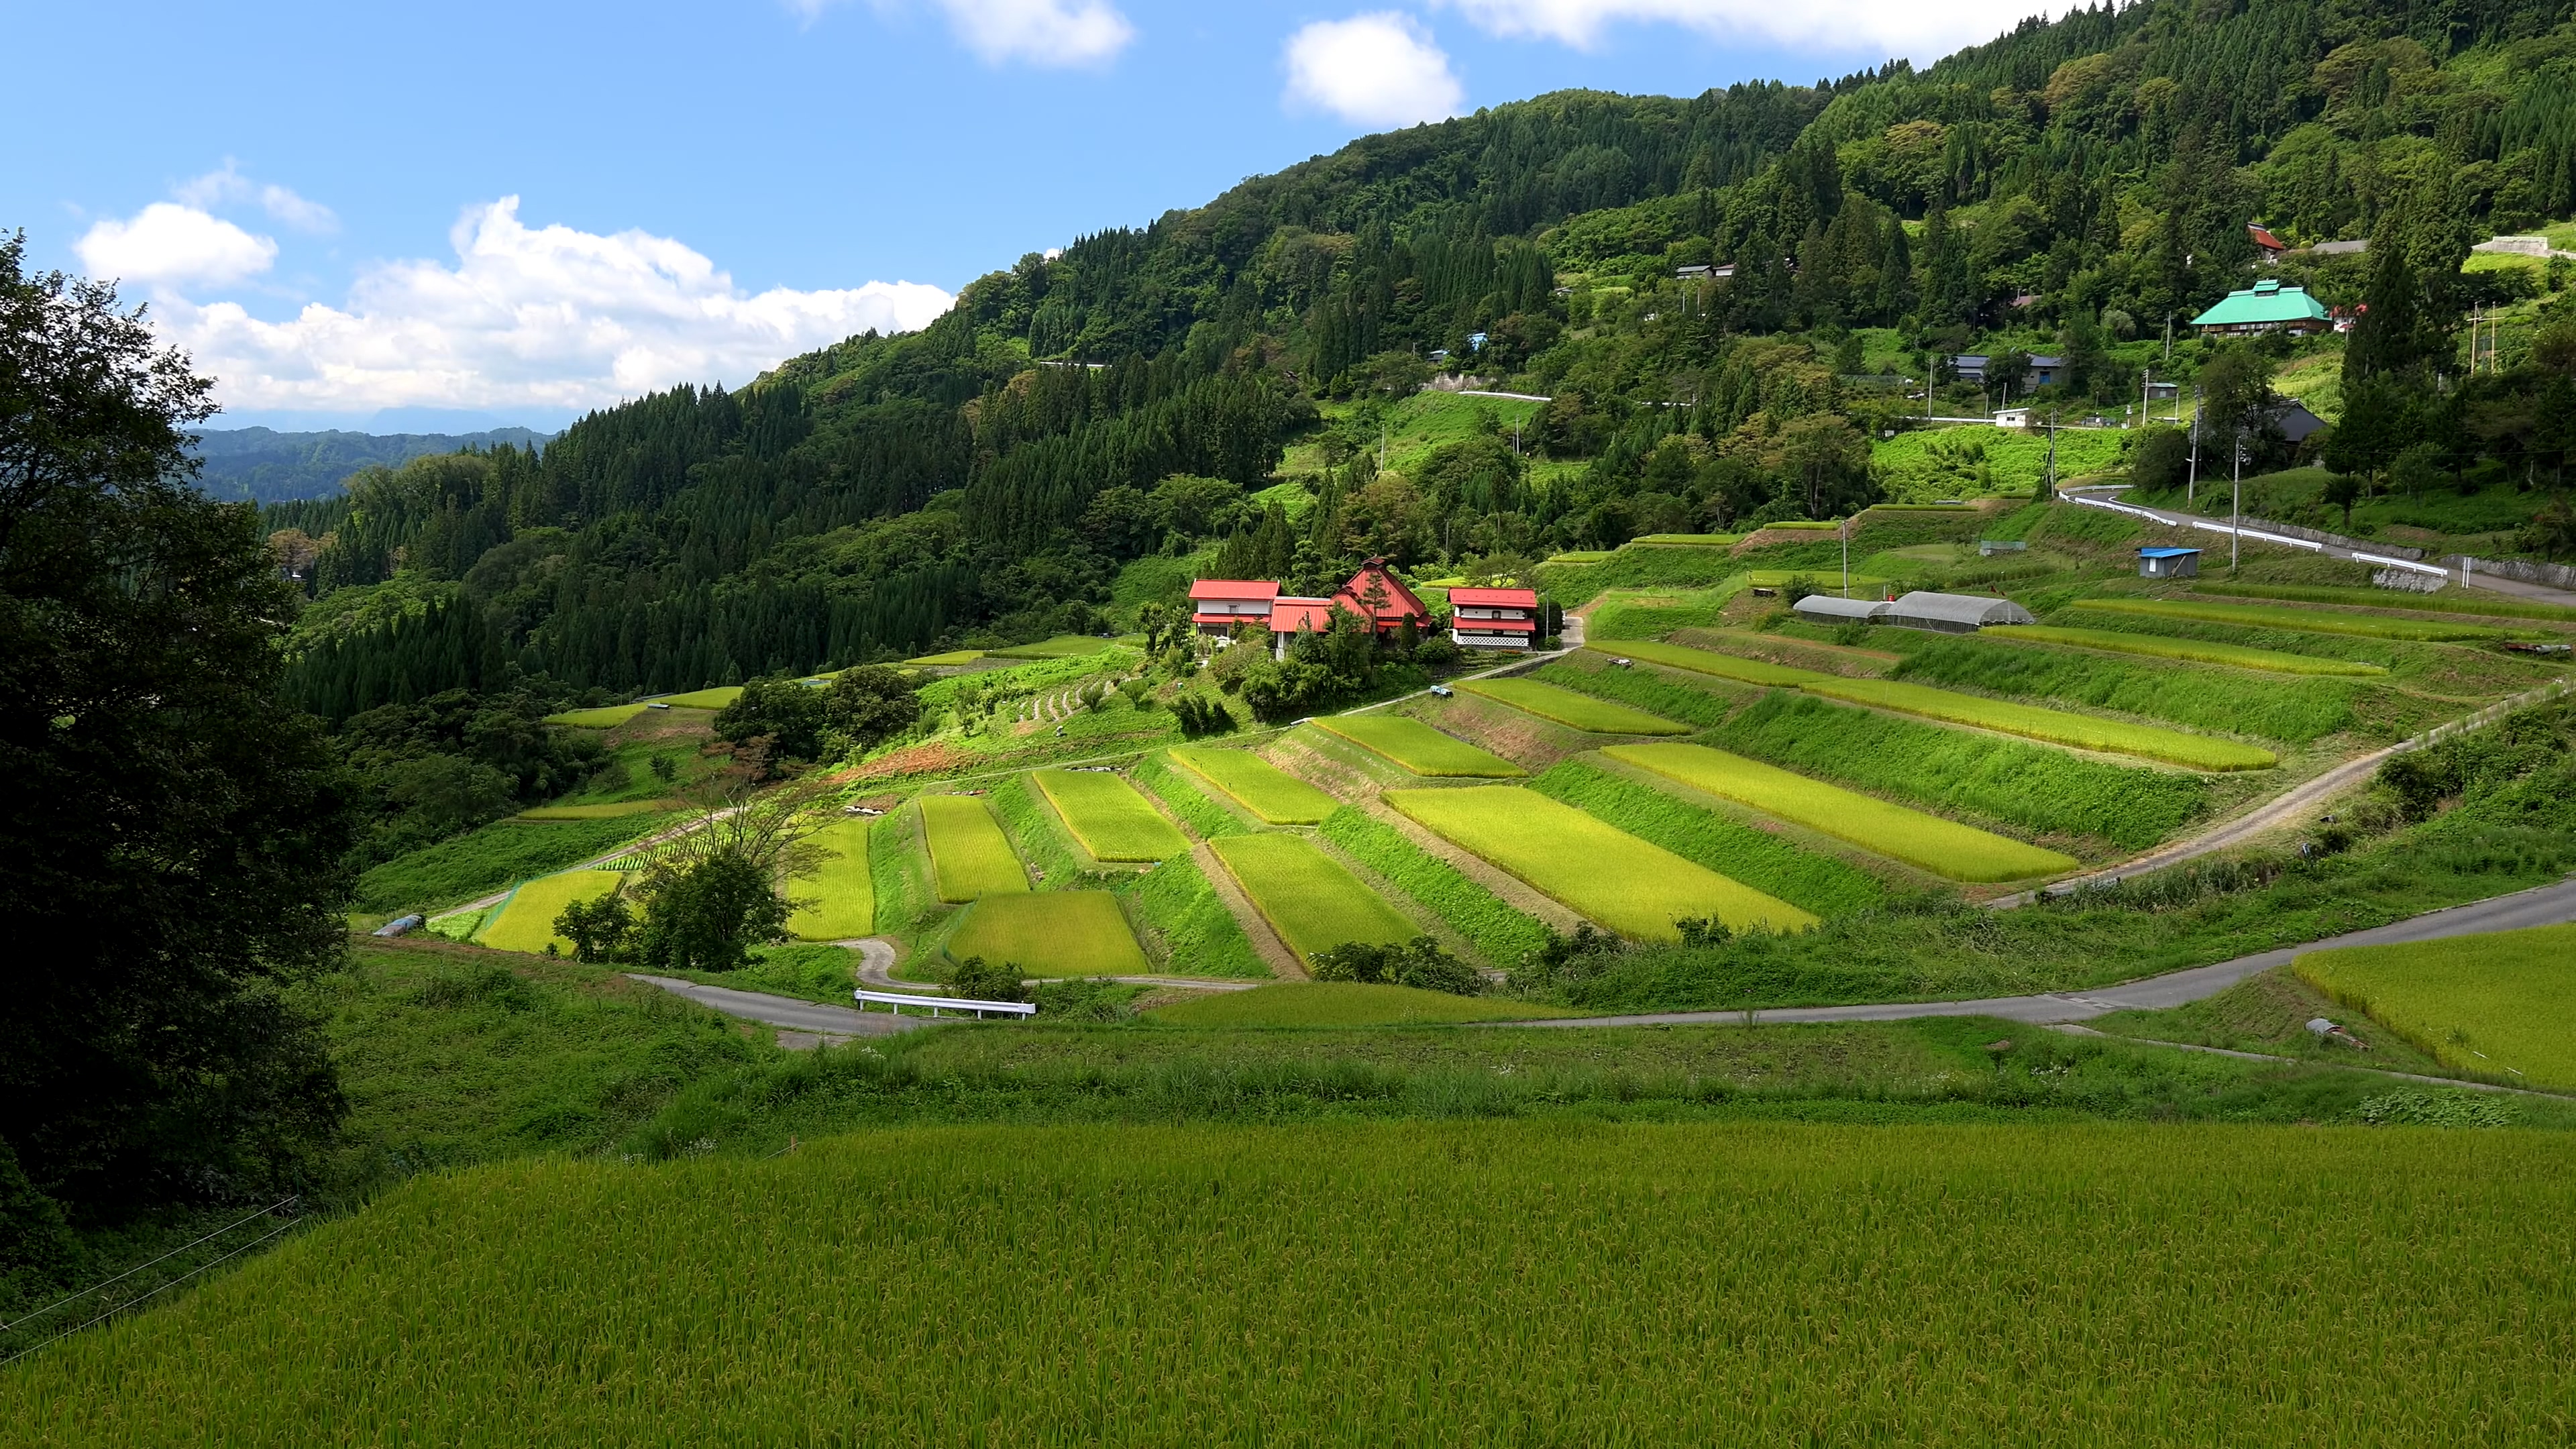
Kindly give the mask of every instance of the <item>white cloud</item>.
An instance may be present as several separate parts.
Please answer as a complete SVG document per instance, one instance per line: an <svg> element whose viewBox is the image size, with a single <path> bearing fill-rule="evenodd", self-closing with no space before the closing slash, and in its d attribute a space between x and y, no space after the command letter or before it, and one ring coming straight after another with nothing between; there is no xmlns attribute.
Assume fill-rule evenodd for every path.
<svg viewBox="0 0 2576 1449"><path fill-rule="evenodd" d="M305 232L327 234L337 230L339 220L329 207L311 201L280 185L255 183L240 172L237 161L228 157L221 168L181 184L172 193L182 204L204 210L228 203L255 201L275 220Z"/></svg>
<svg viewBox="0 0 2576 1449"><path fill-rule="evenodd" d="M1104 64L1125 49L1137 35L1133 25L1110 0L934 0L959 41L986 63L997 66L1015 61L1039 67L1072 68ZM784 0L788 7L810 24L837 2L833 0ZM874 0L880 12L898 8L898 0Z"/></svg>
<svg viewBox="0 0 2576 1449"><path fill-rule="evenodd" d="M1991 40L2031 14L2053 13L2046 0L1954 0L1937 4L1914 0L1807 0L1793 5L1771 0L1437 0L1454 7L1481 28L1497 35L1553 39L1580 48L1595 46L1608 26L1618 22L1673 23L1723 39L1757 39L1791 47L1846 52L1865 51L1927 62L1961 46Z"/></svg>
<svg viewBox="0 0 2576 1449"><path fill-rule="evenodd" d="M920 329L949 308L952 295L927 284L872 282L854 289L744 293L706 257L677 241L633 230L606 237L558 225L532 229L519 220L516 196L467 208L452 233L456 265L425 259L381 263L361 274L343 308L312 303L283 323L259 320L234 301L198 303L166 295L154 309L161 331L218 380L217 397L237 409L356 412L392 407L588 409L682 382L744 383L779 360L863 332Z"/></svg>
<svg viewBox="0 0 2576 1449"><path fill-rule="evenodd" d="M1361 125L1388 127L1444 119L1461 113L1464 90L1429 31L1406 14L1381 12L1307 25L1290 36L1283 51L1289 78L1284 98L1290 105L1319 108Z"/></svg>
<svg viewBox="0 0 2576 1449"><path fill-rule="evenodd" d="M131 220L100 219L73 245L85 268L93 275L164 288L190 284L226 285L268 271L279 251L273 239L251 234L196 207L167 202L149 204Z"/></svg>

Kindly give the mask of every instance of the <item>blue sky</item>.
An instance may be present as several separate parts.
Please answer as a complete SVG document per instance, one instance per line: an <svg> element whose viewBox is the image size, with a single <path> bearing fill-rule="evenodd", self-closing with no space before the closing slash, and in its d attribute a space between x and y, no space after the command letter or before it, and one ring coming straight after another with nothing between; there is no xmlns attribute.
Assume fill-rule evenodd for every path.
<svg viewBox="0 0 2576 1449"><path fill-rule="evenodd" d="M1904 54L1921 61L2004 30L2034 0L1976 0L1938 7L1884 0L1422 0L1409 4L1195 6L1151 0L662 0L379 5L88 0L77 6L4 0L0 14L21 64L0 94L0 120L19 141L0 164L0 227L24 227L36 265L117 277L219 381L224 427L513 422L554 427L582 410L683 380L743 382L773 361L865 327L921 326L968 279L1086 231L1152 218L1365 133L1569 86L1685 95L1748 77L1814 80Z"/></svg>

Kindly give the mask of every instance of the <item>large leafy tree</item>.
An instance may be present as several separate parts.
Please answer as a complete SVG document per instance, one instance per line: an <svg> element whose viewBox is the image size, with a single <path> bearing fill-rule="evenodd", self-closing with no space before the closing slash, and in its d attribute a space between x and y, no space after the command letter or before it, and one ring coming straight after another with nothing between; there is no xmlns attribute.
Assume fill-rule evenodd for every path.
<svg viewBox="0 0 2576 1449"><path fill-rule="evenodd" d="M44 1196L87 1212L274 1186L331 1130L344 1109L317 1033L285 1002L284 987L339 961L350 827L345 785L315 722L280 702L280 638L297 605L246 506L212 503L191 487L186 427L212 413L208 381L155 341L140 312L119 309L112 286L23 271L23 238L0 240L0 781L0 908L14 945L0 956L0 1178L13 1157Z"/></svg>

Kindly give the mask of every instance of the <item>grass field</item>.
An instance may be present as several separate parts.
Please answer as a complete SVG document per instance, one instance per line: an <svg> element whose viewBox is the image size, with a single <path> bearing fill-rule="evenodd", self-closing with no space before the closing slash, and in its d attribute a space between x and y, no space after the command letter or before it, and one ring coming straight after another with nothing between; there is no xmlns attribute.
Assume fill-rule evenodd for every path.
<svg viewBox="0 0 2576 1449"><path fill-rule="evenodd" d="M2562 925L2420 943L2350 948L2304 954L2295 963L2296 974L2337 1001L2359 1010L2449 1067L2533 1085L2576 1090L2576 926Z"/></svg>
<svg viewBox="0 0 2576 1449"><path fill-rule="evenodd" d="M1642 639L1596 650L1605 655L1627 658L1756 685L1796 687L1815 680L1830 679L1834 676L1711 651Z"/></svg>
<svg viewBox="0 0 2576 1449"><path fill-rule="evenodd" d="M2370 685L2352 678L2283 676L2171 661L2067 649L2016 646L1975 636L1942 636L1906 641L1913 646L1887 679L2016 699L2084 706L2216 734L2242 734L2300 744L2353 728L2364 705L2383 715L2386 698L2372 696Z"/></svg>
<svg viewBox="0 0 2576 1449"><path fill-rule="evenodd" d="M2083 610L2121 613L2145 617L2183 619L2226 625L2422 642L2482 641L2506 637L2508 631L2466 624L2330 612L2284 606L2215 603L2192 599L2171 600L2098 598L2074 600L2073 607Z"/></svg>
<svg viewBox="0 0 2576 1449"><path fill-rule="evenodd" d="M875 932L875 896L869 846L873 821L861 817L836 821L816 833L811 842L826 852L817 875L791 882L787 893L792 897L812 899L815 903L798 910L789 921L789 931L803 941L832 941L866 936Z"/></svg>
<svg viewBox="0 0 2576 1449"><path fill-rule="evenodd" d="M505 888L515 882L555 872L601 855L650 831L656 821L647 815L598 820L544 821L504 820L373 867L359 878L355 903L362 909L381 912L436 909Z"/></svg>
<svg viewBox="0 0 2576 1449"><path fill-rule="evenodd" d="M2576 608L2539 603L2453 587L2428 595L2380 589L2309 585L2238 584L2204 579L2194 582L2195 594L2333 604L2445 614L2462 614L2503 619L2533 619L2576 623Z"/></svg>
<svg viewBox="0 0 2576 1449"><path fill-rule="evenodd" d="M499 950L541 953L551 944L560 952L569 954L573 944L554 933L553 921L566 906L609 893L622 883L622 874L611 871L572 871L528 881L519 887L476 936L479 944Z"/></svg>
<svg viewBox="0 0 2576 1449"><path fill-rule="evenodd" d="M1031 660L1047 660L1083 657L1098 653L1110 647L1114 641L1090 636L1061 635L1040 642L985 651L992 657Z"/></svg>
<svg viewBox="0 0 2576 1449"><path fill-rule="evenodd" d="M1190 843L1159 810L1124 777L1115 773L1079 772L1051 769L1031 772L1031 777L1088 852L1102 862L1158 862L1186 852Z"/></svg>
<svg viewBox="0 0 2576 1449"><path fill-rule="evenodd" d="M1414 922L1393 908L1347 869L1305 838L1279 832L1225 837L1210 845L1267 921L1302 961L1344 943L1398 944L1424 934Z"/></svg>
<svg viewBox="0 0 2576 1449"><path fill-rule="evenodd" d="M2129 755L2215 771L2235 771L2270 768L2279 762L2273 752L2233 741L2076 714L1895 681L1822 677L1801 686L1808 692L1851 702L2090 750Z"/></svg>
<svg viewBox="0 0 2576 1449"><path fill-rule="evenodd" d="M657 813L671 807L658 799L610 803L543 806L520 812L515 818L528 821L554 821L612 819Z"/></svg>
<svg viewBox="0 0 2576 1449"><path fill-rule="evenodd" d="M2126 653L2267 672L2306 675L2383 676L2389 671L2379 665L2204 641L2092 629L2035 625L1991 627L1980 632L1979 638L2064 645L2103 651Z"/></svg>
<svg viewBox="0 0 2576 1449"><path fill-rule="evenodd" d="M1201 746L1173 747L1169 757L1193 775L1243 806L1264 822L1275 825L1321 823L1339 804L1332 796L1246 750Z"/></svg>
<svg viewBox="0 0 2576 1449"><path fill-rule="evenodd" d="M960 960L976 956L992 964L1012 963L1028 976L1062 977L1144 973L1152 970L1114 894L1101 891L1052 891L1037 893L991 895L974 903L945 947L949 955Z"/></svg>
<svg viewBox="0 0 2576 1449"><path fill-rule="evenodd" d="M1592 920L1634 939L1677 941L1676 919L1713 916L1735 929L1760 926L1775 931L1801 931L1819 923L1815 915L1714 872L1535 791L1495 786L1384 792L1386 803L1443 837L1485 859Z"/></svg>
<svg viewBox="0 0 2576 1449"><path fill-rule="evenodd" d="M2058 874L2076 867L2075 858L1916 811L1715 749L1688 743L1610 747L1603 754L1956 881L2003 882Z"/></svg>
<svg viewBox="0 0 2576 1449"><path fill-rule="evenodd" d="M1391 985L1333 981L1329 983L1286 983L1243 991L1213 993L1151 1011L1149 1017L1167 1025L1206 1029L1401 1026L1528 1019L1562 1015L1562 1009L1495 997L1476 997Z"/></svg>
<svg viewBox="0 0 2576 1449"><path fill-rule="evenodd" d="M645 710L644 704L636 703L575 710L548 716L545 723L581 728L609 729L624 724Z"/></svg>
<svg viewBox="0 0 2576 1449"><path fill-rule="evenodd" d="M1124 892L1162 970L1178 974L1256 978L1270 977L1271 972L1194 857L1179 857L1150 869Z"/></svg>
<svg viewBox="0 0 2576 1449"><path fill-rule="evenodd" d="M918 800L940 900L951 903L974 901L989 896L1024 893L1029 889L1026 871L986 804L978 798L952 795L925 795Z"/></svg>
<svg viewBox="0 0 2576 1449"><path fill-rule="evenodd" d="M1509 778L1522 776L1525 772L1505 759L1456 739L1419 720L1401 716L1379 714L1373 715L1320 717L1310 723L1390 759L1413 774L1430 777Z"/></svg>
<svg viewBox="0 0 2576 1449"><path fill-rule="evenodd" d="M733 703L743 692L741 686L725 686L703 689L687 693L664 696L650 702L681 708L719 710Z"/></svg>
<svg viewBox="0 0 2576 1449"><path fill-rule="evenodd" d="M1526 679L1512 678L1462 682L1458 689L1492 699L1534 715L1592 733L1643 735L1689 734L1689 726L1619 704L1546 683Z"/></svg>
<svg viewBox="0 0 2576 1449"><path fill-rule="evenodd" d="M808 1141L778 1161L698 1160L647 1166L553 1158L420 1178L159 1310L78 1338L0 1376L0 1417L20 1444L414 1443L1385 1444L2295 1444L2384 1445L2562 1445L2576 1382L2576 1256L2547 1249L2547 1226L2576 1214L2576 1140L2535 1133L2063 1124L2045 1127L1598 1126L1556 1122L909 1129Z"/></svg>

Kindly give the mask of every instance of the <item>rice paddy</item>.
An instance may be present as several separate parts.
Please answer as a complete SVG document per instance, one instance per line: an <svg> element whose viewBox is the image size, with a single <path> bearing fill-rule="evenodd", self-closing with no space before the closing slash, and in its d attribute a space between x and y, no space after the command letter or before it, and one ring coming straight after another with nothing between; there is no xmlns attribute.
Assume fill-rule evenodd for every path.
<svg viewBox="0 0 2576 1449"><path fill-rule="evenodd" d="M1817 916L1712 871L1537 792L1512 786L1386 791L1384 801L1428 829L1488 861L1587 918L1635 940L1678 941L1677 919L1713 917L1735 929L1758 927L1780 932L1803 930L1818 924Z"/></svg>
<svg viewBox="0 0 2576 1449"><path fill-rule="evenodd" d="M1205 995L1151 1011L1151 1018L1166 1025L1208 1029L1391 1026L1514 1020L1564 1016L1565 1009L1488 996L1467 996L1394 985L1347 982L1314 983L1296 982Z"/></svg>
<svg viewBox="0 0 2576 1449"><path fill-rule="evenodd" d="M2078 866L2073 857L1920 812L1719 750L1691 744L1652 744L1605 748L1605 755L1953 880L1972 882L2004 882L2058 874Z"/></svg>
<svg viewBox="0 0 2576 1449"><path fill-rule="evenodd" d="M1795 687L1834 676L1696 648L1641 639L1595 650L1613 657L1620 656L1755 685Z"/></svg>
<svg viewBox="0 0 2576 1449"><path fill-rule="evenodd" d="M645 1166L559 1157L418 1178L169 1305L55 1347L0 1376L0 1420L18 1444L413 1443L1824 1444L2563 1445L2576 1392L2576 1256L2550 1248L2550 1226L2576 1214L2576 1140L2542 1133L2077 1124L1884 1128L1753 1124L1608 1126L1561 1119L1520 1123L925 1128L816 1139L773 1161L705 1158Z"/></svg>
<svg viewBox="0 0 2576 1449"><path fill-rule="evenodd" d="M2297 974L2333 999L2363 1012L2447 1066L2519 1084L2576 1090L2576 926L2562 925L2419 943L2361 947L2309 953L2295 962Z"/></svg>
<svg viewBox="0 0 2576 1449"><path fill-rule="evenodd" d="M990 964L1015 964L1026 977L1061 977L1138 974L1153 970L1114 894L1101 891L1054 891L1037 893L991 895L972 904L945 948L953 959L979 957Z"/></svg>
<svg viewBox="0 0 2576 1449"><path fill-rule="evenodd" d="M576 870L524 882L486 923L476 937L478 943L497 950L542 953L551 945L558 953L570 954L573 943L557 935L552 924L566 906L610 893L620 887L624 877L619 872L599 870Z"/></svg>
<svg viewBox="0 0 2576 1449"><path fill-rule="evenodd" d="M1957 724L1968 725L2077 748L2128 755L2214 771L2235 771L2272 768L2279 760L2271 751L2229 740L2106 719L1888 680L1819 677L1800 686L1809 693Z"/></svg>
<svg viewBox="0 0 2576 1449"><path fill-rule="evenodd" d="M1339 805L1335 798L1247 750L1192 746L1171 749L1169 758L1270 825L1313 825L1327 819Z"/></svg>
<svg viewBox="0 0 2576 1449"><path fill-rule="evenodd" d="M2274 605L2213 603L2198 599L2159 600L2155 599L2096 598L2075 600L2073 608L2145 617L2179 619L2256 628L2422 642L2483 641L2507 637L2509 630L2465 624L2334 612Z"/></svg>
<svg viewBox="0 0 2576 1449"><path fill-rule="evenodd" d="M703 689L686 693L663 696L651 702L678 708L720 710L738 699L743 691L741 686L725 686Z"/></svg>
<svg viewBox="0 0 2576 1449"><path fill-rule="evenodd" d="M2268 672L2301 675L2384 676L2388 671L2380 665L2211 642L2104 630L2037 625L1993 626L1979 632L1981 638L2063 645L2109 652L2126 653Z"/></svg>
<svg viewBox="0 0 2576 1449"><path fill-rule="evenodd" d="M1599 698L1538 681L1511 678L1461 682L1459 690L1495 700L1511 707L1585 732L1636 735L1669 735L1690 733L1690 726Z"/></svg>
<svg viewBox="0 0 2576 1449"><path fill-rule="evenodd" d="M1190 842L1130 781L1117 773L1051 769L1032 772L1031 777L1082 845L1097 860L1105 862L1158 862L1186 852Z"/></svg>
<svg viewBox="0 0 2576 1449"><path fill-rule="evenodd" d="M1283 832L1230 836L1209 843L1264 918L1302 961L1345 943L1400 944L1425 932L1307 838Z"/></svg>
<svg viewBox="0 0 2576 1449"><path fill-rule="evenodd" d="M656 813L672 807L660 801L648 800L597 804L541 806L520 812L515 818L530 821L550 821L612 819Z"/></svg>
<svg viewBox="0 0 2576 1449"><path fill-rule="evenodd" d="M1022 893L1030 890L1026 871L988 807L978 798L954 795L925 795L918 801L940 901L960 904L989 896Z"/></svg>
<svg viewBox="0 0 2576 1449"><path fill-rule="evenodd" d="M1387 758L1415 775L1428 777L1509 778L1523 776L1525 772L1507 760L1445 734L1422 721L1402 716L1375 714L1370 715L1319 717L1311 724Z"/></svg>
<svg viewBox="0 0 2576 1449"><path fill-rule="evenodd" d="M788 922L791 934L806 941L833 941L867 936L875 930L873 877L869 851L871 820L852 818L833 822L810 838L823 855L815 875L790 882L789 896L811 902L798 909Z"/></svg>
<svg viewBox="0 0 2576 1449"><path fill-rule="evenodd" d="M634 703L568 711L545 717L546 723L578 728L609 729L624 724L645 710L646 706L640 703Z"/></svg>

